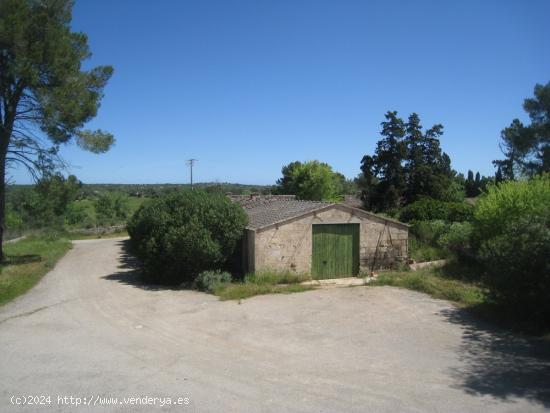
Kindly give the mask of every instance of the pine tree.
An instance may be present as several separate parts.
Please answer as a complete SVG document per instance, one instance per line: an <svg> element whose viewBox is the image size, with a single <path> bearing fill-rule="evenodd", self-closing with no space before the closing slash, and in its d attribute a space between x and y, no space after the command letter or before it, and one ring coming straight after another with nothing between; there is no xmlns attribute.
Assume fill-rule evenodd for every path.
<svg viewBox="0 0 550 413"><path fill-rule="evenodd" d="M471 198L476 196L476 191L474 178L474 174L472 170L468 170L467 179L465 183L465 186L466 196Z"/></svg>
<svg viewBox="0 0 550 413"><path fill-rule="evenodd" d="M407 180L406 201L409 203L424 197L429 197L437 199L444 199L453 177L450 165L450 157L441 151L439 138L443 133L443 125L437 124L423 133L419 117L416 113L412 113L409 117L406 127L406 135L404 139L404 144L406 145L407 157L405 165L405 169Z"/></svg>
<svg viewBox="0 0 550 413"><path fill-rule="evenodd" d="M364 155L361 164L362 176L360 180L362 187L362 198L366 209L385 210L398 207L402 201L406 186L406 178L403 163L406 156L406 149L403 139L405 132L405 122L397 116L397 111L388 111L385 116L387 121L381 123L382 129L381 134L383 138L378 141L374 156Z"/></svg>
<svg viewBox="0 0 550 413"><path fill-rule="evenodd" d="M504 178L501 169L501 168L499 165L495 174L495 183L498 184L504 181Z"/></svg>

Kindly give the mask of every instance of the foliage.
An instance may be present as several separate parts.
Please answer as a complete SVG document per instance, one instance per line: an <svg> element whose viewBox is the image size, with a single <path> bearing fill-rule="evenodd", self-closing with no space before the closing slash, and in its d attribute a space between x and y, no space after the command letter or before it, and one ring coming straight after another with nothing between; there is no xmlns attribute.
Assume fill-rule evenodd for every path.
<svg viewBox="0 0 550 413"><path fill-rule="evenodd" d="M312 278L306 274L299 274L288 272L262 272L258 273L247 274L242 282L227 284L217 284L213 291L218 296L223 300L242 299L257 295L268 294L301 292L313 289L313 287L299 284Z"/></svg>
<svg viewBox="0 0 550 413"><path fill-rule="evenodd" d="M435 298L450 300L469 307L473 307L484 303L486 292L479 283L470 281L471 275L459 276L453 273L456 270L451 267L456 264L452 264L439 268L431 268L421 269L416 271L383 273L373 282L368 285L387 285L415 290L428 294ZM466 268L466 272L475 271L475 269Z"/></svg>
<svg viewBox="0 0 550 413"><path fill-rule="evenodd" d="M486 282L495 301L507 305L515 311L536 320L550 320L550 262L547 255L550 250L550 175L546 175L522 182L508 182L489 188L487 193L479 202L476 208L473 223L474 227L473 240L479 260L483 263L486 271Z"/></svg>
<svg viewBox="0 0 550 413"><path fill-rule="evenodd" d="M448 230L439 236L437 243L443 248L460 256L465 256L470 253L472 232L473 232L472 225L470 222L454 222L449 226Z"/></svg>
<svg viewBox="0 0 550 413"><path fill-rule="evenodd" d="M469 170L468 171L467 179L464 184L465 189L467 197L473 198L478 196L482 194L487 188L489 184L495 181L501 182L503 178L498 176L502 174L500 169L498 169L494 179L485 176L481 176L479 172L476 172L475 177L473 171Z"/></svg>
<svg viewBox="0 0 550 413"><path fill-rule="evenodd" d="M96 212L97 221L99 225L113 225L119 222L124 222L128 216L129 210L128 197L118 193L106 193L101 195L94 201L94 208Z"/></svg>
<svg viewBox="0 0 550 413"><path fill-rule="evenodd" d="M523 108L528 114L531 121L530 125L525 125L518 119L514 119L510 125L501 131L501 149L506 159L493 161L503 178L513 180L522 175L532 176L538 173L550 172L550 82L545 85L537 84L534 89L534 97L524 100Z"/></svg>
<svg viewBox="0 0 550 413"><path fill-rule="evenodd" d="M15 243L5 245L6 258L4 262L1 266L0 277L0 305L4 304L27 291L39 281L71 247L70 242L65 238L58 238L54 236L42 234L28 237Z"/></svg>
<svg viewBox="0 0 550 413"><path fill-rule="evenodd" d="M298 161L290 163L282 168L283 177L277 181L277 192L281 194L291 194L296 195L298 199L321 201L340 201L343 190L342 175L333 171L330 165L315 160L302 163Z"/></svg>
<svg viewBox="0 0 550 413"><path fill-rule="evenodd" d="M39 180L35 186L29 187L28 191L19 189L14 192L9 191L7 199L7 208L8 214L12 216L6 223L7 229L13 229L14 222L19 222L18 226L22 229L25 228L32 228L59 227L63 226L64 217L70 209L70 205L76 198L80 189L81 184L75 176L71 175L66 178L59 174L54 174L45 176Z"/></svg>
<svg viewBox="0 0 550 413"><path fill-rule="evenodd" d="M439 139L443 132L443 125L437 124L423 132L419 117L415 112L409 116L406 126L406 134L404 140L407 150L407 157L405 163L405 171L407 178L407 185L405 193L406 203L410 203L424 197L430 197L436 199L443 199L445 196L452 181L452 175L450 158L447 154L441 151Z"/></svg>
<svg viewBox="0 0 550 413"><path fill-rule="evenodd" d="M44 173L51 174L62 162L58 155L60 145L75 139L81 147L94 152L104 152L115 142L112 134L99 130L93 131L83 130L85 124L96 116L103 94L103 90L114 70L109 66L101 66L81 71L83 61L91 56L85 34L71 31L72 0L2 0L0 4L0 199L0 242L3 234L5 210L5 178L6 168L18 163L26 168L35 179ZM41 139L43 134L49 139Z"/></svg>
<svg viewBox="0 0 550 413"><path fill-rule="evenodd" d="M400 220L407 222L417 221L440 220L451 222L461 222L471 220L473 215L474 207L468 203L462 202L446 202L437 200L430 198L423 198L402 208L399 215Z"/></svg>
<svg viewBox="0 0 550 413"><path fill-rule="evenodd" d="M449 255L448 251L440 247L434 243L429 243L418 238L413 235L409 235L409 254L412 259L416 262L427 262L447 258Z"/></svg>
<svg viewBox="0 0 550 413"><path fill-rule="evenodd" d="M308 274L303 274L286 271L281 272L275 271L264 271L262 272L254 273L250 273L245 276L245 282L251 283L262 284L291 284L302 283L300 282L311 280L311 276Z"/></svg>
<svg viewBox="0 0 550 413"><path fill-rule="evenodd" d="M242 208L232 202L222 194L210 194L203 191L195 190L179 192L155 199L141 206L128 223L128 230L131 240L132 250L141 261L147 278L154 282L165 284L176 284L184 282L192 282L200 272L223 268L242 236L246 223L246 216Z"/></svg>
<svg viewBox="0 0 550 413"><path fill-rule="evenodd" d="M231 282L232 277L230 273L217 270L215 271L204 271L198 274L194 282L194 287L199 290L207 292L211 292L215 290L220 284L225 284Z"/></svg>
<svg viewBox="0 0 550 413"><path fill-rule="evenodd" d="M361 190L363 202L366 208L381 211L389 210L425 197L429 197L441 200L458 200L462 194L462 188L453 181L454 174L451 169L449 156L441 151L439 139L443 132L443 125L437 124L423 132L419 117L416 113L410 115L407 122L398 117L396 112L389 112L385 115L386 121L382 123L381 140L379 140L373 156L365 155L361 162L361 175L356 181Z"/></svg>
<svg viewBox="0 0 550 413"><path fill-rule="evenodd" d="M402 119L397 116L397 112L388 111L385 115L386 121L381 123L382 129L381 134L383 138L378 141L374 156L366 155L362 158L361 165L362 175L358 181L362 191L362 198L366 208L381 211L399 206L402 195L406 187L406 180L403 162L406 156L406 147L403 141L405 133L405 124Z"/></svg>
<svg viewBox="0 0 550 413"><path fill-rule="evenodd" d="M67 206L67 210L65 216L66 221L68 225L73 226L80 225L85 228L94 226L95 221L88 221L88 217L89 217L86 206L81 202L72 202Z"/></svg>
<svg viewBox="0 0 550 413"><path fill-rule="evenodd" d="M410 228L410 233L415 236L419 240L428 244L436 245L439 239L443 234L447 232L449 228L449 224L442 220L433 220L429 221L427 220L425 221L413 221L413 222Z"/></svg>
<svg viewBox="0 0 550 413"><path fill-rule="evenodd" d="M295 194L296 189L294 179L296 172L303 164L299 161L295 161L288 164L289 165L285 165L281 168L282 177L277 180L276 185L276 192L279 194Z"/></svg>
<svg viewBox="0 0 550 413"><path fill-rule="evenodd" d="M447 187L442 191L441 196L441 201L460 203L464 201L466 194L465 187L464 189L464 184L456 175L450 181Z"/></svg>
<svg viewBox="0 0 550 413"><path fill-rule="evenodd" d="M336 172L336 177L339 182L339 185L341 189L341 193L345 195L359 195L360 192L355 179L348 179L342 174L338 172Z"/></svg>

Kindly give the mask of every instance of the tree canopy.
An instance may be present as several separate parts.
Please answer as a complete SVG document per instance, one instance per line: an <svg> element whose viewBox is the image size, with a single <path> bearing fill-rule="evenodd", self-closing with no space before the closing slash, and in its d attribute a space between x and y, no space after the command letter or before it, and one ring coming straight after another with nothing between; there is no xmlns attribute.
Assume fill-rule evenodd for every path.
<svg viewBox="0 0 550 413"><path fill-rule="evenodd" d="M87 70L82 70L82 62L91 56L85 33L71 32L71 23L73 2L69 0L1 0L0 5L0 226L3 230L6 169L17 164L24 166L37 180L43 172L51 173L63 164L58 152L60 145L73 140L82 148L97 153L106 152L114 142L114 135L100 130L84 130L85 124L96 116L103 94L103 90L114 70L109 66L100 66Z"/></svg>
<svg viewBox="0 0 550 413"><path fill-rule="evenodd" d="M280 194L291 194L296 195L298 199L322 201L340 201L343 190L343 175L333 171L330 165L315 160L302 163L298 161L292 162L282 168L282 177L277 182L276 192Z"/></svg>
<svg viewBox="0 0 550 413"><path fill-rule="evenodd" d="M537 84L534 89L534 97L525 99L523 105L524 110L529 116L531 123L525 126L519 119L514 119L509 126L502 130L500 147L505 159L492 161L504 179L513 180L523 175L531 176L545 172L550 172L550 82L545 85Z"/></svg>
<svg viewBox="0 0 550 413"><path fill-rule="evenodd" d="M411 114L406 122L401 119L395 111L390 111L385 114L386 121L382 122L381 138L377 144L374 155L365 155L361 162L361 174L356 181L361 188L363 201L367 209L386 210L398 207L424 197L445 200L449 197L449 188L453 188L453 172L450 165L450 159L447 154L441 151L439 139L443 132L443 125L437 124L424 131L421 125L419 116L415 113Z"/></svg>

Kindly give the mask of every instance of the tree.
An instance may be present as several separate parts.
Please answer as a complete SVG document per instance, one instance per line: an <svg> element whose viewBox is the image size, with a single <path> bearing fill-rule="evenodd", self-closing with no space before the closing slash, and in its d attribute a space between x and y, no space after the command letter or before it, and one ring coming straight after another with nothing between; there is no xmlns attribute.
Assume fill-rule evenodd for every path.
<svg viewBox="0 0 550 413"><path fill-rule="evenodd" d="M38 204L35 208L35 215L42 215L42 225L47 225L56 220L62 220L67 210L69 203L75 200L82 184L73 174L66 178L60 174L54 174L42 177L37 183L35 189L38 195Z"/></svg>
<svg viewBox="0 0 550 413"><path fill-rule="evenodd" d="M452 182L453 175L450 166L450 158L441 150L439 138L443 133L443 125L437 124L423 132L419 117L415 112L409 116L406 128L406 134L404 138L404 143L407 148L407 158L405 164L405 170L407 178L407 189L405 194L407 203L413 202L423 197L430 197L436 199L445 199L447 191Z"/></svg>
<svg viewBox="0 0 550 413"><path fill-rule="evenodd" d="M523 107L529 116L531 123L525 126L519 119L514 119L508 128L502 129L500 148L506 159L492 161L494 165L501 169L501 173L505 179L514 180L520 175L532 176L541 173L550 171L550 82L545 85L537 84L534 89L534 97L525 99Z"/></svg>
<svg viewBox="0 0 550 413"><path fill-rule="evenodd" d="M294 161L282 167L281 172L283 176L276 181L277 188L276 192L280 194L296 194L296 189L294 186L294 176L295 172L298 168L302 166L302 163L298 161Z"/></svg>
<svg viewBox="0 0 550 413"><path fill-rule="evenodd" d="M465 186L466 196L470 198L476 197L478 194L476 186L474 179L474 174L472 170L468 170L467 177L467 181L466 179Z"/></svg>
<svg viewBox="0 0 550 413"><path fill-rule="evenodd" d="M44 172L49 173L63 164L58 155L59 145L74 140L82 148L95 153L106 152L114 142L114 136L101 130L92 131L83 129L85 124L96 115L103 95L103 90L114 70L109 66L101 66L88 70L81 70L82 61L90 57L86 34L71 31L72 0L1 0L0 5L0 257L4 257L1 245L4 229L6 169L21 163L36 180Z"/></svg>
<svg viewBox="0 0 550 413"><path fill-rule="evenodd" d="M94 202L94 207L96 214L98 225L108 225L122 222L127 218L129 213L128 196L120 193L104 193L97 198Z"/></svg>
<svg viewBox="0 0 550 413"><path fill-rule="evenodd" d="M357 195L358 191L358 188L356 183L354 179L348 179L342 174L338 172L336 172L337 178L339 182L339 184L342 189L342 194L349 195Z"/></svg>
<svg viewBox="0 0 550 413"><path fill-rule="evenodd" d="M343 190L341 174L334 172L330 165L315 160L303 163L296 161L282 168L283 177L277 181L278 187L277 192L283 194L292 194L296 195L298 199L308 200L325 201L340 201Z"/></svg>
<svg viewBox="0 0 550 413"><path fill-rule="evenodd" d="M385 116L387 121L381 123L382 129L381 134L383 138L378 141L374 156L365 155L361 162L362 177L358 180L362 188L362 199L366 209L385 210L399 206L403 194L406 187L406 180L403 162L406 156L406 147L402 139L405 134L405 124L402 119L398 117L396 111L388 111Z"/></svg>
<svg viewBox="0 0 550 413"><path fill-rule="evenodd" d="M429 129L424 131L421 125L419 116L415 113L411 114L406 122L397 116L397 112L386 112L387 121L382 123L382 139L378 141L374 156L366 155L362 158L361 167L362 175L357 179L357 183L361 188L363 201L366 208L382 211L398 207L415 201L424 197L429 197L441 200L455 200L464 194L462 186L456 179L450 165L450 158L440 148L439 138L443 132L443 125L437 124Z"/></svg>
<svg viewBox="0 0 550 413"><path fill-rule="evenodd" d="M495 174L495 183L498 184L504 181L504 179L501 168L499 165Z"/></svg>

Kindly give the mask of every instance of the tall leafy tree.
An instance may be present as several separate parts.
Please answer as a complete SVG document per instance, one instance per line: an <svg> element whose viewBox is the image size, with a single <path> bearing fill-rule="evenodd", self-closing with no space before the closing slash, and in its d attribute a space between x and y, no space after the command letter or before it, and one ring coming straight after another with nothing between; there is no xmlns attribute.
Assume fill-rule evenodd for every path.
<svg viewBox="0 0 550 413"><path fill-rule="evenodd" d="M91 55L85 34L71 31L72 0L0 0L0 254L3 258L1 243L4 227L6 169L17 164L23 165L36 179L45 171L50 173L63 162L58 155L59 146L74 139L81 148L97 153L106 152L114 142L114 136L101 130L85 130L84 125L96 115L103 95L103 90L114 70L109 66L101 66L88 70L83 70L80 64Z"/></svg>
<svg viewBox="0 0 550 413"><path fill-rule="evenodd" d="M302 163L299 161L294 161L282 167L281 174L282 172L282 177L277 180L276 185L276 192L280 194L296 194L296 189L294 185L294 175L296 170L302 166Z"/></svg>
<svg viewBox="0 0 550 413"><path fill-rule="evenodd" d="M529 116L531 123L525 126L519 119L514 119L508 127L502 130L500 147L505 159L493 161L494 165L501 170L502 177L511 181L522 175L532 176L544 172L550 172L550 81L545 85L537 84L534 89L534 97L524 100L523 107Z"/></svg>
<svg viewBox="0 0 550 413"><path fill-rule="evenodd" d="M361 164L361 174L357 181L362 190L362 196L364 204L367 209L386 210L426 197L444 200L454 199L463 195L462 185L455 178L455 173L451 170L450 159L441 149L439 139L443 132L443 125L437 124L425 131L422 127L419 116L415 113L411 114L406 122L397 116L397 112L386 112L386 121L382 123L382 139L378 141L374 156L364 155Z"/></svg>
<svg viewBox="0 0 550 413"><path fill-rule="evenodd" d="M441 150L439 138L443 133L443 125L437 124L424 132L419 117L415 112L409 116L406 126L406 135L404 139L404 143L407 149L407 158L405 164L405 170L407 178L407 183L406 198L407 202L412 202L422 197L431 197L437 199L444 199L445 197L453 176L450 166L450 158Z"/></svg>
<svg viewBox="0 0 550 413"><path fill-rule="evenodd" d="M303 163L299 162L293 162L283 168L283 177L278 182L278 193L296 195L298 199L321 201L339 201L343 192L342 179L342 175L334 171L330 165L315 160ZM288 175L285 180L285 171Z"/></svg>
<svg viewBox="0 0 550 413"><path fill-rule="evenodd" d="M365 155L361 162L362 176L359 180L362 190L362 197L364 204L368 209L385 210L399 206L406 187L406 178L403 163L406 156L406 147L403 141L405 133L405 122L397 116L397 111L388 111L385 115L386 121L381 123L382 128L381 133L382 139L378 141L374 156Z"/></svg>
<svg viewBox="0 0 550 413"><path fill-rule="evenodd" d="M40 209L51 214L51 216L62 218L66 211L69 203L75 200L79 190L83 185L74 175L70 175L66 178L59 174L54 174L42 177L37 183L35 189L39 196L39 204L37 209Z"/></svg>

